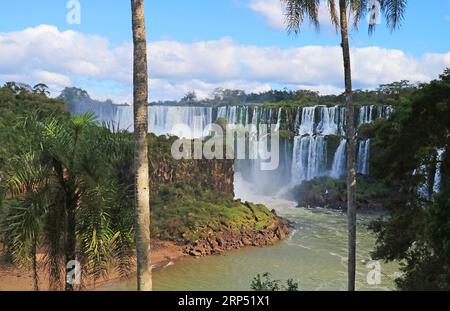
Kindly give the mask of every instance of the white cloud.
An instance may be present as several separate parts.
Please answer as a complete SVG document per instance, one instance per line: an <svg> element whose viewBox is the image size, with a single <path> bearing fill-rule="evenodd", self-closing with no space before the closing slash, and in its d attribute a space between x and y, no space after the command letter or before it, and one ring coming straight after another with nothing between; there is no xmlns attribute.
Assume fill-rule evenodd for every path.
<svg viewBox="0 0 450 311"><path fill-rule="evenodd" d="M444 15L444 20L448 22L450 22L450 15L446 15L445 17Z"/></svg>
<svg viewBox="0 0 450 311"><path fill-rule="evenodd" d="M342 91L343 81L342 57L340 46L309 46L294 48L264 47L251 45L242 45L229 38L224 38L219 40L185 43L174 41L162 41L152 42L149 46L150 100L178 99L190 90L195 90L200 97L206 97L215 87L238 88L250 92L257 92L267 90L275 86L279 88L287 87L291 89L304 88L319 91L325 94L335 94ZM66 86L74 85L84 87L91 93L102 98L110 97L121 102L131 100L132 90L132 44L126 43L113 48L105 38L72 31L61 32L54 26L41 25L37 27L9 33L0 33L0 81L19 81L31 84L42 82L49 84L54 92ZM418 57L411 56L400 50L395 50L378 47L352 48L353 79L356 88L372 88L380 84L406 79L413 81L428 81L438 76L445 67L450 67L450 54L428 53Z"/></svg>
<svg viewBox="0 0 450 311"><path fill-rule="evenodd" d="M253 11L264 16L266 18L267 24L271 27L275 29L281 30L285 29L283 8L280 0L252 0L248 3L248 7Z"/></svg>
<svg viewBox="0 0 450 311"><path fill-rule="evenodd" d="M271 85L268 83L251 82L243 80L236 80L214 83L210 83L200 80L194 79L175 83L166 80L156 79L150 79L150 92L152 97L155 98L162 99L167 98L167 94L171 94L169 98L174 98L178 99L184 96L189 91L195 90L198 98L203 99L209 97L212 91L217 88L236 89L242 89L251 92L258 93L271 90Z"/></svg>
<svg viewBox="0 0 450 311"><path fill-rule="evenodd" d="M318 92L321 94L333 95L337 95L342 94L345 90L344 88L331 85L297 85L296 88L299 89L307 89L313 91Z"/></svg>
<svg viewBox="0 0 450 311"><path fill-rule="evenodd" d="M47 71L43 70L37 70L33 72L32 71L32 76L34 76L37 80L38 81L46 81L47 84L52 85L58 86L63 86L72 85L72 82L70 78L62 74Z"/></svg>

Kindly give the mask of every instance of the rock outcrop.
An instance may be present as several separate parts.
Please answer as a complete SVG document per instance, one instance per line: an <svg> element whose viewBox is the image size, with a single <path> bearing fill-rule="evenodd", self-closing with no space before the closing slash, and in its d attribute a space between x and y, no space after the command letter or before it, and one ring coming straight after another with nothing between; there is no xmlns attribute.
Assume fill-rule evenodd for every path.
<svg viewBox="0 0 450 311"><path fill-rule="evenodd" d="M238 249L251 246L259 247L273 245L279 241L285 239L289 232L289 225L287 221L277 216L277 220L270 225L263 229L251 228L242 228L238 230L222 225L218 231L211 231L209 237L187 244L184 248L184 252L190 256L199 257L222 254L227 251Z"/></svg>

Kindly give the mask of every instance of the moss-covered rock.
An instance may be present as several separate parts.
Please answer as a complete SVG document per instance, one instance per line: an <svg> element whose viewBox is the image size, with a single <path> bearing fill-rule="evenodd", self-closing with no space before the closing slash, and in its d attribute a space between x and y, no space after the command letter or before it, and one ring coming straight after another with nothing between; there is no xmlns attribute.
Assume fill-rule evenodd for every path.
<svg viewBox="0 0 450 311"><path fill-rule="evenodd" d="M273 212L269 211L266 206L235 200L231 194L218 193L214 191L196 189L185 184L163 185L158 196L152 197L152 235L157 238L189 243L215 236L224 231L238 233L242 230L249 231L270 230L272 225L281 223L281 219ZM273 233L277 228L272 228Z"/></svg>

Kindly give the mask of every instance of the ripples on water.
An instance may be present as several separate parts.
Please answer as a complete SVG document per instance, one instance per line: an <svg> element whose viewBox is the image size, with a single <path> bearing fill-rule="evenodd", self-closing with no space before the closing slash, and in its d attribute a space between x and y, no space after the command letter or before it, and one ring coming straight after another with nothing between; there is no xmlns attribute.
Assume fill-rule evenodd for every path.
<svg viewBox="0 0 450 311"><path fill-rule="evenodd" d="M301 290L346 290L347 282L347 224L346 215L340 212L323 209L314 209L296 208L293 202L275 198L255 196L248 192L244 183L236 186L237 197L258 203L263 203L276 210L278 214L290 220L294 227L288 238L274 246L262 248L249 248L230 252L223 256L215 256L192 260L185 260L163 268L154 272L154 286L156 290L249 290L251 281L255 275L270 272L274 278L284 280L291 278L298 282ZM397 265L381 263L382 272L381 285L371 286L366 282L369 269L365 266L371 260L370 256L374 243L374 236L367 230L367 226L374 217L359 215L358 220L357 263L357 290L391 290L395 288L392 277L397 270ZM132 283L122 285L119 289L132 288Z"/></svg>

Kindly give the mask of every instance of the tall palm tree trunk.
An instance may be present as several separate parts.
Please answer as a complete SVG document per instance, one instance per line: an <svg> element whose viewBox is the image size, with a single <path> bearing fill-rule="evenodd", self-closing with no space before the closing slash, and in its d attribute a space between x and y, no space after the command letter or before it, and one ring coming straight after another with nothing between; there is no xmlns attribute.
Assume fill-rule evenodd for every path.
<svg viewBox="0 0 450 311"><path fill-rule="evenodd" d="M134 124L135 146L135 188L136 238L137 260L137 289L141 291L152 291L152 278L150 248L150 209L148 147L147 134L148 136L148 75L147 58L146 35L144 8L144 0L131 0L132 10L132 22L134 49Z"/></svg>
<svg viewBox="0 0 450 311"><path fill-rule="evenodd" d="M74 284L68 282L67 277L71 272L72 268L69 264L69 262L76 260L76 203L75 199L71 198L69 191L66 195L67 221L66 226L67 226L65 246L65 265L66 263L65 272L66 272L65 291L74 291Z"/></svg>
<svg viewBox="0 0 450 311"><path fill-rule="evenodd" d="M37 254L37 236L35 235L33 239L32 252L32 260L33 280L33 290L35 291L39 291L39 277L38 273Z"/></svg>
<svg viewBox="0 0 450 311"><path fill-rule="evenodd" d="M345 79L345 88L347 111L347 134L348 138L347 157L347 202L348 224L348 291L355 291L356 257L356 202L355 198L356 184L356 141L355 118L355 111L353 103L352 94L351 62L350 53L348 29L347 9L346 0L339 0L340 10L340 24L344 65Z"/></svg>

